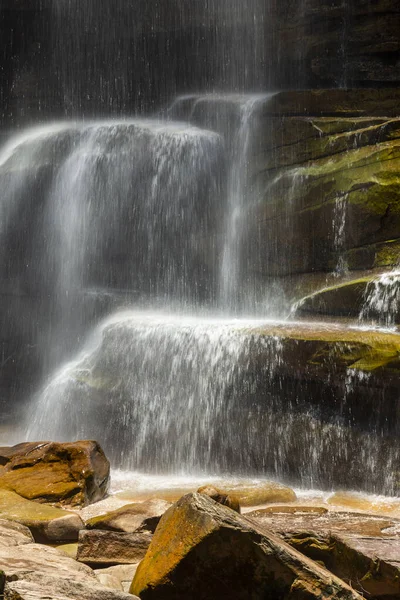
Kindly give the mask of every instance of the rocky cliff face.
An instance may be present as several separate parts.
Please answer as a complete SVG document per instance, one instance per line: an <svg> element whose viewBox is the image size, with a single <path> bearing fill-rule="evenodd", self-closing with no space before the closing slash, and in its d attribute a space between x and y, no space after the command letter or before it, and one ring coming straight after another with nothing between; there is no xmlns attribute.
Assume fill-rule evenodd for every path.
<svg viewBox="0 0 400 600"><path fill-rule="evenodd" d="M255 0L241 4L234 0L182 4L174 0L160 4L155 2L97 1L58 3L48 0L11 2L7 0L0 9L0 27L3 41L1 91L3 119L10 120L62 114L118 114L160 107L177 94L195 90L250 90L280 88L398 86L400 82L399 52L400 48L400 3L384 0L347 2L318 0L293 1Z"/></svg>
<svg viewBox="0 0 400 600"><path fill-rule="evenodd" d="M307 87L334 87L399 85L400 71L399 55L400 45L400 5L399 1L377 0L371 2L367 0L344 1L340 0L304 0L300 2L287 0L274 3L278 28L276 39L286 72L284 84L291 86L299 70L301 74L301 85Z"/></svg>

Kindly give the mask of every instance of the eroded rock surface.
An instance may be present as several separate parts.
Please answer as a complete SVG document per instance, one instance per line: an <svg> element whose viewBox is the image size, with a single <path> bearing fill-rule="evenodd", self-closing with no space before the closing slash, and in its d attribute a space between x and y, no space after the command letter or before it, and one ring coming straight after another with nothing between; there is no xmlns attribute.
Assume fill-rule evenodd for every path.
<svg viewBox="0 0 400 600"><path fill-rule="evenodd" d="M300 506L277 507L273 506L246 513L247 518L290 540L294 539L296 535L305 532L314 532L327 538L331 534L348 534L381 538L391 538L393 528L399 528L400 536L400 519L363 513L329 510L323 507L304 507Z"/></svg>
<svg viewBox="0 0 400 600"><path fill-rule="evenodd" d="M333 536L330 540L332 547L331 570L346 581L352 581L355 588L374 598L400 598L400 537L383 539L343 534Z"/></svg>
<svg viewBox="0 0 400 600"><path fill-rule="evenodd" d="M332 572L349 583L361 593L367 593L369 598L398 598L400 590L400 520L381 516L355 512L319 511L303 510L302 506L294 507L272 507L251 512L246 515L249 519L266 527L283 538L292 546L313 560L321 562Z"/></svg>
<svg viewBox="0 0 400 600"><path fill-rule="evenodd" d="M54 503L67 506L84 506L103 498L108 489L110 465L97 441L82 441L73 443L40 442L19 444L13 447L0 449L0 482L0 488L14 491L24 498L44 503Z"/></svg>

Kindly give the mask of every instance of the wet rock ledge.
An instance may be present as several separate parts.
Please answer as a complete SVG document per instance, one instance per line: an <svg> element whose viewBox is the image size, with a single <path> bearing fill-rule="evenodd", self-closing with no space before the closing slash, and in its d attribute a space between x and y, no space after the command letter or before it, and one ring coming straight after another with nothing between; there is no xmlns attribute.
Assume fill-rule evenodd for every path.
<svg viewBox="0 0 400 600"><path fill-rule="evenodd" d="M239 498L245 504L251 504L250 490L215 489L212 484L185 495L173 504L163 499L152 499L127 505L105 514L104 501L90 506L91 519L83 520L89 509L78 512L77 508L107 495L108 462L97 442L86 441L66 444L37 443L21 444L12 448L0 448L0 596L4 600L126 600L133 598L162 600L173 599L195 600L225 598L240 600L245 598L287 600L326 599L357 600L363 598L393 600L400 597L400 520L363 513L332 511L325 507L301 505L290 488L266 483L263 497L279 503L241 515ZM74 512L53 505L68 506L62 484L84 481L78 494L70 496L69 505L75 506ZM48 490L45 495L37 486L43 472L53 472L41 485ZM31 501L17 494L14 488L36 498Z"/></svg>

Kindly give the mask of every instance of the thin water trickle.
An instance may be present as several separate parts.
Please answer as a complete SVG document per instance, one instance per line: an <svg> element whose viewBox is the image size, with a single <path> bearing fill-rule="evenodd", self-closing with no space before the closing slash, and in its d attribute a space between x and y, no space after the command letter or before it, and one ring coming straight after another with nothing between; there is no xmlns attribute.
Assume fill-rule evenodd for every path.
<svg viewBox="0 0 400 600"><path fill-rule="evenodd" d="M228 203L225 215L225 237L221 267L220 283L221 289L221 303L228 310L237 310L240 305L240 300L243 296L241 289L244 279L242 271L243 267L241 263L243 251L242 247L246 224L246 215L254 201L249 176L250 158L249 149L254 128L254 113L259 104L266 101L267 96L255 96L247 99L240 107L240 123L232 143L232 151L228 185Z"/></svg>
<svg viewBox="0 0 400 600"><path fill-rule="evenodd" d="M348 201L347 194L336 197L333 215L333 241L334 249L337 255L337 262L334 274L335 277L342 277L348 270L348 266L344 255L346 240L347 205Z"/></svg>

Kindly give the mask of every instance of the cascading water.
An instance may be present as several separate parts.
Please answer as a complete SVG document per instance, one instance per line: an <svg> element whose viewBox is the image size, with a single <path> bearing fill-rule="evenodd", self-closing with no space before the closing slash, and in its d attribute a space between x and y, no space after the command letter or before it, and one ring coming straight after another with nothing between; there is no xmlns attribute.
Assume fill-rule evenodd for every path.
<svg viewBox="0 0 400 600"><path fill-rule="evenodd" d="M29 439L93 437L101 441L116 467L156 472L206 472L269 475L310 486L344 486L394 494L398 492L398 423L390 420L396 400L356 363L352 342L340 342L339 368L332 359L332 347L314 347L315 340L307 336L309 359L304 368L298 355L304 348L295 334L286 345L282 324L269 332L266 321L233 320L233 315L272 315L268 292L283 315L285 305L273 279L275 274L307 271L306 254L318 254L311 241L291 245L298 217L310 228L315 225L301 191L311 169L299 164L312 158L314 139L298 161L295 154L303 133L319 125L301 122L301 132L289 131L297 125L277 112L263 116L260 137L258 108L268 105L269 96L253 94L266 86L269 76L264 40L269 3L258 1L219 0L201 3L70 0L52 3L53 66L57 95L52 111L59 115L116 115L115 121L67 122L30 130L11 139L0 154L0 179L3 185L0 238L4 259L1 275L14 294L20 291L35 306L21 325L21 336L33 328L27 347L38 347L41 385L25 418ZM330 250L342 276L349 219L346 195L330 195L327 204ZM151 120L121 120L121 114L161 108L176 95L198 88L204 93L179 97L166 113L193 124ZM391 290L382 305L371 286L367 299L372 311L386 310L389 326L395 318ZM275 119L275 136L289 136L277 155L265 121ZM271 242L265 234L265 222L285 233ZM129 305L130 312L115 314L99 324L101 317ZM59 367L74 356L91 328L92 332L77 358ZM289 115L301 113L287 97ZM249 211L261 226L250 227ZM322 370L322 382L312 369L316 365ZM14 309L10 301L3 321ZM3 363L13 361L13 354L3 357ZM306 5L300 2L298 12L304 14ZM268 196L269 187L274 188L274 199ZM258 137L264 138L257 154ZM19 304L12 319L18 320Z"/></svg>
<svg viewBox="0 0 400 600"><path fill-rule="evenodd" d="M9 140L0 157L0 176L5 185L3 197L1 240L5 257L10 238L19 243L21 269L16 269L13 255L12 271L21 273L20 284L50 298L49 309L51 316L48 331L42 331L42 346L48 350L47 368L56 366L67 351L74 349L85 326L85 303L82 296L85 290L124 289L134 295L162 303L175 301L180 303L212 300L212 282L216 268L204 242L205 232L212 233L207 242L213 247L212 234L213 222L218 221L220 213L214 199L222 194L224 163L222 140L217 134L181 124L152 121L126 121L122 122L66 123L34 129ZM15 217L16 211L31 229L27 240L25 228L17 229ZM11 261L3 263L2 281L10 279Z"/></svg>
<svg viewBox="0 0 400 600"><path fill-rule="evenodd" d="M388 327L394 327L399 320L400 310L400 271L396 269L375 278L368 284L365 290L363 301L359 316L359 322L365 322L371 321L381 326Z"/></svg>
<svg viewBox="0 0 400 600"><path fill-rule="evenodd" d="M285 327L275 322L219 319L196 316L133 311L113 315L95 330L77 359L61 368L42 391L29 414L29 438L36 439L46 432L56 439L91 438L101 434L101 441L113 465L123 469L154 473L170 473L256 476L265 475L286 479L306 487L354 486L374 492L394 493L397 489L396 470L399 454L388 441L395 433L395 425L379 420L368 411L359 412L358 398L364 393L364 405L371 402L366 396L370 381L368 375L353 369L336 373L319 387L325 403L313 402L313 379L296 379L294 357L301 349L285 340ZM384 416L388 402L373 395L372 403ZM355 416L360 423L353 429L351 423Z"/></svg>
<svg viewBox="0 0 400 600"><path fill-rule="evenodd" d="M195 94L178 97L168 109L167 116L174 118L185 118L197 126L218 131L225 138L227 157L229 167L227 175L227 199L220 233L222 249L219 277L219 309L226 313L260 315L271 314L272 303L267 290L259 288L257 277L246 264L249 253L248 248L248 215L259 200L259 194L252 181L251 160L260 110L273 98L274 93L254 94ZM283 317L284 311L281 304L279 311L273 311Z"/></svg>
<svg viewBox="0 0 400 600"><path fill-rule="evenodd" d="M102 441L115 464L125 468L139 468L156 472L214 469L228 471L234 461L239 466L243 461L243 447L235 459L232 455L239 446L243 431L239 429L235 434L231 428L233 413L242 410L235 400L244 393L250 382L243 379L243 374L249 369L253 346L261 345L271 373L279 362L279 339L263 338L252 332L260 323L256 321L235 321L161 313L148 313L138 311L114 316L104 322L89 341L79 359L63 368L43 391L31 417L30 438L36 438L43 431L51 431L53 437L66 440L72 437L92 437L102 430ZM118 440L114 435L118 423Z"/></svg>
<svg viewBox="0 0 400 600"><path fill-rule="evenodd" d="M9 169L17 154L30 152L44 169L48 155L52 166L42 191L45 218L42 226L52 249L57 327L45 340L56 364L65 353L65 336L70 336L70 348L75 347L85 329L85 315L77 313L77 298L83 289L124 288L135 296L136 305L162 305L168 312L134 312L113 315L96 328L77 358L57 371L36 396L27 418L29 439L47 439L98 438L116 467L153 472L266 474L308 486L356 485L361 488L392 493L396 490L395 467L398 456L383 440L394 433L367 420L358 431L350 426L355 400L367 384L362 376L350 370L338 376L332 401L335 412L310 403L312 382L295 379L284 369L287 362L280 336L264 333L265 321L219 319L189 315L204 304L225 314L254 306L254 301L236 293L245 276L240 272L247 205L257 200L249 183L248 157L257 105L267 99L254 96L238 102L235 127L220 119L220 134L172 122L139 121L65 124L28 135L29 142L13 142L2 167ZM344 222L342 204L333 226L337 250L341 250ZM195 101L192 117L204 118L203 101L210 112L210 98ZM175 316L172 306L183 305L188 316ZM294 171L292 194L297 193L298 171ZM362 452L364 459L362 469L354 454ZM224 165L231 162L224 187ZM329 385L322 393L330 397ZM225 157L221 135L225 136ZM204 247L205 231L209 244Z"/></svg>

